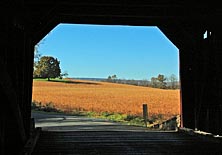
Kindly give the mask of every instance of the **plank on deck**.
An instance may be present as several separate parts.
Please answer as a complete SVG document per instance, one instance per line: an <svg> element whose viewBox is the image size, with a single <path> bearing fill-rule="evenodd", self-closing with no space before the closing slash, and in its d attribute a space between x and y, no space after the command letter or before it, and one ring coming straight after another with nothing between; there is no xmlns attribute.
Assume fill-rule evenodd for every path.
<svg viewBox="0 0 222 155"><path fill-rule="evenodd" d="M162 154L184 154L188 155L199 154L203 155L204 154L210 155L214 154L221 155L222 153L222 147L221 143L218 143L201 139L198 137L189 135L184 133L174 132L157 132L153 131L149 132L125 131L75 131L65 132L45 131L41 131L40 136L32 155L123 155L121 154L127 155L127 154L131 155Z"/></svg>

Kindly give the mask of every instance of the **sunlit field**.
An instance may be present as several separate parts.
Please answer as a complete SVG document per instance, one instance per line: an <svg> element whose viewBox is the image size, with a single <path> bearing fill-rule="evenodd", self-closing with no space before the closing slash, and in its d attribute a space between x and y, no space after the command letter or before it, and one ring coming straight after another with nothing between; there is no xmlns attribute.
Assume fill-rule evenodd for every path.
<svg viewBox="0 0 222 155"><path fill-rule="evenodd" d="M160 115L164 118L167 119L179 114L180 104L180 90L167 90L145 87L111 83L90 81L77 80L73 80L73 82L66 83L62 82L45 81L33 80L33 91L32 100L36 102L41 102L42 105L46 104L51 102L56 108L65 111L79 110L84 111L107 112L113 112L126 114L133 115L142 115L142 106L144 103L148 105L148 110L149 116Z"/></svg>

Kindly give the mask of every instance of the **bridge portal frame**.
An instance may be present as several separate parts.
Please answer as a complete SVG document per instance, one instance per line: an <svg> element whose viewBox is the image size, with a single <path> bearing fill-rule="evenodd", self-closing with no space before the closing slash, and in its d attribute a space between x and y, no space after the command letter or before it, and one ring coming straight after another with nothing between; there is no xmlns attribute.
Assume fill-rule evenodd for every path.
<svg viewBox="0 0 222 155"><path fill-rule="evenodd" d="M186 1L174 1L166 0L142 2L144 1L130 1L121 0L117 1L105 0L78 0L74 1L66 0L61 1L57 0L4 0L0 2L0 11L1 23L0 28L1 44L0 60L2 71L0 83L1 97L4 108L1 108L0 117L1 154L12 154L20 151L30 136L31 122L32 81L33 75L34 46L51 30L60 23L91 24L116 25L149 26L156 26L179 48L180 61L181 101L182 127L201 130L217 134L221 134L222 124L222 76L221 71L222 61L222 33L220 20L222 11L218 4L214 3L201 3ZM207 31L208 37L204 39L203 34ZM14 149L10 148L15 145Z"/></svg>

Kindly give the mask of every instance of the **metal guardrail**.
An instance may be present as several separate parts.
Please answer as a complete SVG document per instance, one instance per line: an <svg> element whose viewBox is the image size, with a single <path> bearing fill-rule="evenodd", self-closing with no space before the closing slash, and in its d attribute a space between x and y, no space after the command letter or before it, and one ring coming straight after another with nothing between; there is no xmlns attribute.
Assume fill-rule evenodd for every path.
<svg viewBox="0 0 222 155"><path fill-rule="evenodd" d="M174 117L161 123L155 124L151 124L147 126L150 128L165 130L175 130L177 131L180 126L181 122L181 118L180 115L178 115Z"/></svg>

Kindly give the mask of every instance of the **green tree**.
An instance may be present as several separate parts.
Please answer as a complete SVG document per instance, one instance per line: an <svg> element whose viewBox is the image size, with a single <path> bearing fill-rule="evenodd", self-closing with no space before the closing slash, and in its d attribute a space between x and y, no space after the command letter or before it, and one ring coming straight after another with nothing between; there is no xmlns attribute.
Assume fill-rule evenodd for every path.
<svg viewBox="0 0 222 155"><path fill-rule="evenodd" d="M111 76L108 76L107 81L111 82L115 82L117 78L117 76L115 74Z"/></svg>
<svg viewBox="0 0 222 155"><path fill-rule="evenodd" d="M52 78L60 77L61 71L59 64L60 64L60 61L56 60L58 59L50 56L44 56L42 57L41 57L39 61L36 63L35 63L33 76L36 77L44 78L48 78L49 81L51 77Z"/></svg>
<svg viewBox="0 0 222 155"><path fill-rule="evenodd" d="M115 80L116 78L117 80L117 76L115 74L110 77Z"/></svg>
<svg viewBox="0 0 222 155"><path fill-rule="evenodd" d="M157 78L157 80L158 80L160 85L159 88L166 88L166 84L168 84L164 81L166 81L166 77L165 79L164 75L159 74Z"/></svg>
<svg viewBox="0 0 222 155"><path fill-rule="evenodd" d="M152 77L151 80L151 86L155 88L159 88L164 89L167 87L167 83L165 82L167 79L168 78L164 77L165 76L160 74L156 77Z"/></svg>
<svg viewBox="0 0 222 155"><path fill-rule="evenodd" d="M110 81L112 80L112 77L110 76L108 76L107 80Z"/></svg>

